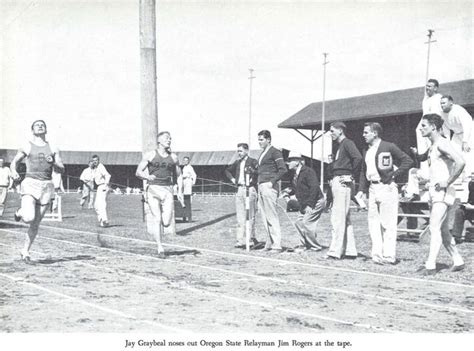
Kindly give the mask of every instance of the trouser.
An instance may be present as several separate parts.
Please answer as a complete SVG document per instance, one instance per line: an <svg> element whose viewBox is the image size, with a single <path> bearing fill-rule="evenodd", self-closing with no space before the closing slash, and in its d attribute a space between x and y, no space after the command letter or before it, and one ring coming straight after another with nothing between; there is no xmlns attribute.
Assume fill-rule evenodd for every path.
<svg viewBox="0 0 474 351"><path fill-rule="evenodd" d="M239 186L236 193L235 202L236 207L237 227L237 231L236 235L237 243L241 245L245 244L246 224L246 186ZM250 238L255 238L255 221L257 206L257 190L253 187L249 187L249 211L250 233Z"/></svg>
<svg viewBox="0 0 474 351"><path fill-rule="evenodd" d="M87 202L88 204L88 208L92 208L94 207L95 193L92 188L86 185L83 185L82 194L80 202L81 207L82 206Z"/></svg>
<svg viewBox="0 0 474 351"><path fill-rule="evenodd" d="M368 223L368 228L372 243L372 258L384 259L389 262L394 263L396 259L397 222L398 216L398 189L396 184L393 182L389 184L378 183L380 184L371 184L369 190Z"/></svg>
<svg viewBox="0 0 474 351"><path fill-rule="evenodd" d="M353 191L354 183L340 183L340 177L337 176L333 178L331 185L331 189L333 196L333 204L331 212L332 238L330 247L327 254L329 256L340 258L344 255L349 256L357 256L357 252L353 228L350 217L351 192Z"/></svg>
<svg viewBox="0 0 474 351"><path fill-rule="evenodd" d="M436 269L436 261L442 243L453 260L454 265L457 266L464 264L464 262L457 249L455 243L455 241L450 232L448 224L448 218L452 212L448 210L451 206L444 202L433 202L430 217L430 232L431 236L429 256L425 264L426 269Z"/></svg>
<svg viewBox="0 0 474 351"><path fill-rule="evenodd" d="M6 200L8 192L8 187L4 186L0 186L0 216L2 216L4 211L5 205Z"/></svg>
<svg viewBox="0 0 474 351"><path fill-rule="evenodd" d="M98 217L99 222L100 221L108 221L107 210L107 205L108 187L104 184L102 184L97 187L97 189L95 201L95 205L94 207Z"/></svg>
<svg viewBox="0 0 474 351"><path fill-rule="evenodd" d="M300 240L301 244L307 248L311 248L311 247L320 249L321 247L317 240L317 225L320 218L325 208L326 202L324 196L318 200L314 208L310 209L303 213L300 213L295 223L297 230L300 235Z"/></svg>
<svg viewBox="0 0 474 351"><path fill-rule="evenodd" d="M471 172L473 171L473 151L467 152L462 151L463 137L463 133L455 133L451 139L451 143L454 147L463 157L465 161L465 166L462 173L458 179L458 181L466 182L468 183L470 179ZM466 190L467 192L467 187Z"/></svg>
<svg viewBox="0 0 474 351"><path fill-rule="evenodd" d="M258 204L267 236L265 247L267 249L273 248L274 249L281 249L281 230L278 216L276 206L278 195L278 191L273 187L272 187L270 182L267 182L258 184Z"/></svg>

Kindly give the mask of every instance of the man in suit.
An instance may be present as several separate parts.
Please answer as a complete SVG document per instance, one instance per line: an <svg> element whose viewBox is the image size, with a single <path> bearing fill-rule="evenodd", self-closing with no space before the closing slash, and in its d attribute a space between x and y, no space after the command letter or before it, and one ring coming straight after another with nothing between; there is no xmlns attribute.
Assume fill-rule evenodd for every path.
<svg viewBox="0 0 474 351"><path fill-rule="evenodd" d="M237 190L235 198L237 222L237 230L236 237L237 241L235 247L237 248L241 248L245 247L246 208L245 204L246 200L246 176L249 175L249 210L250 232L251 244L254 248L258 243L255 234L255 218L257 207L257 174L258 162L256 159L249 157L249 146L245 143L239 143L237 146L238 159L231 165L226 168L225 173L228 179L237 186Z"/></svg>
<svg viewBox="0 0 474 351"><path fill-rule="evenodd" d="M267 237L264 250L278 252L282 252L281 241L281 230L278 216L276 208L279 190L279 180L286 174L287 170L281 151L271 145L271 133L267 130L263 130L258 133L258 139L259 145L262 151L258 161L258 201L263 223L267 233Z"/></svg>
<svg viewBox="0 0 474 351"><path fill-rule="evenodd" d="M381 124L375 122L365 123L363 134L364 139L368 145L368 149L364 151L362 167L360 174L359 189L359 197L369 192L368 219L368 228L372 243L372 261L377 264L396 264L396 258L397 221L398 215L398 189L395 179L409 170L413 163L411 158L394 144L381 140L382 130ZM393 166L397 164L398 170Z"/></svg>
<svg viewBox="0 0 474 351"><path fill-rule="evenodd" d="M301 245L295 248L295 252L310 251L320 251L322 248L317 239L316 231L318 222L325 208L325 198L321 191L317 175L313 169L304 165L304 161L300 153L290 152L288 158L288 168L294 172L293 177L293 186L297 200L300 205L300 214L296 220L295 225L300 235L300 239Z"/></svg>

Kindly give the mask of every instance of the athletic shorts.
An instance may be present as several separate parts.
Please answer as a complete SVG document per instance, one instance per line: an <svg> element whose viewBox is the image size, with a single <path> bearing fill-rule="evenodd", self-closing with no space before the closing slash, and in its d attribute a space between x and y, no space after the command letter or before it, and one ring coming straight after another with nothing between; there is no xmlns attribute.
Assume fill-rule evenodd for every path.
<svg viewBox="0 0 474 351"><path fill-rule="evenodd" d="M455 201L456 192L454 188L455 187L450 186L446 189L438 190L433 186L430 186L429 189L430 199L431 203L442 202L446 203L449 206L453 205Z"/></svg>
<svg viewBox="0 0 474 351"><path fill-rule="evenodd" d="M41 205L45 205L49 204L54 196L54 186L51 180L39 180L27 177L22 181L21 186L21 196L29 195L36 199Z"/></svg>

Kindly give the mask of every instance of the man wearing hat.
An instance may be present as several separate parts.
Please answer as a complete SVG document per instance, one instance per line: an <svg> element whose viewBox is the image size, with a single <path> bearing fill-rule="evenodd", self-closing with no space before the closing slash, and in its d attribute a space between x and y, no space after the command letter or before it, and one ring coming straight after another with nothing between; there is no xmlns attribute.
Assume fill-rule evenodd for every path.
<svg viewBox="0 0 474 351"><path fill-rule="evenodd" d="M295 225L300 235L301 244L295 248L295 252L300 252L308 250L319 251L323 248L317 241L317 235L316 234L317 224L326 204L324 196L321 191L318 177L313 169L305 165L302 155L296 152L290 152L287 161L289 170L294 172L292 184L295 192L296 197L300 205L300 214L296 220Z"/></svg>

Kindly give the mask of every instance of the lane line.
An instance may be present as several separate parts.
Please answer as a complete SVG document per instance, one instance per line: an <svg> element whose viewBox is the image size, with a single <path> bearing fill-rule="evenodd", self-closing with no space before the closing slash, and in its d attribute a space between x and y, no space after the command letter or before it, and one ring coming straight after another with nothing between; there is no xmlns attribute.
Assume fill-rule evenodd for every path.
<svg viewBox="0 0 474 351"><path fill-rule="evenodd" d="M360 328L390 333L399 332L399 331L392 330L374 326L366 323L358 323L306 312L285 308L278 307L269 303L248 300L233 296L204 290L192 287L185 283L176 283L169 280L144 277L144 276L127 272L122 269L115 269L108 267L95 265L83 262L76 261L73 263L80 265L90 267L96 269L103 270L105 269L112 273L117 273L150 283L167 284L176 288L213 297L232 301L249 305L262 307L280 312L303 316ZM11 277L1 273L0 275L9 278L21 283L25 283L21 278ZM121 317L137 319L134 317L126 314L122 312L118 312ZM53 290L41 287L41 290L49 292ZM53 292L59 296L69 296L58 292ZM45 254L37 251L31 251L33 252L45 256ZM77 298L69 297L73 299L84 301ZM110 309L101 307L109 312ZM33 283L26 283L32 285L38 285ZM3 246L9 246L11 245L0 244Z"/></svg>
<svg viewBox="0 0 474 351"><path fill-rule="evenodd" d="M191 331L183 329L172 327L156 322L149 320L141 320L134 316L120 311L105 307L74 297L43 287L41 285L29 282L21 278L2 273L0 273L0 277L4 277L21 284L25 285L34 289L42 291L61 298L81 304L88 307L117 316L129 319L165 329L165 330L174 332L183 333L192 333Z"/></svg>
<svg viewBox="0 0 474 351"><path fill-rule="evenodd" d="M167 259L165 260L152 256L96 246L88 244L78 243L66 240L46 237L42 236L43 239L79 246L89 247L95 249L100 249L128 256L136 256L148 258L162 262L166 262L176 263L188 266L226 273L248 277L260 280L265 280L287 285L293 285L314 288L324 291L340 293L353 296L362 296L367 298L393 302L401 304L407 304L426 307L434 309L449 310L465 313L474 313L474 310L470 310L459 306L451 306L432 304L423 302L400 299L371 294L364 293L337 288L332 288L295 281L290 281L279 278L269 277L256 274L248 273L213 267ZM13 233L20 233L16 231L9 231ZM4 244L0 244L2 246L9 246Z"/></svg>
<svg viewBox="0 0 474 351"><path fill-rule="evenodd" d="M292 261L265 257L214 250L188 246L173 244L164 244L162 245L167 246L200 251L222 256L232 256L242 258L267 261L278 263L284 265L296 265L300 266L325 269L353 273L364 275L368 275L387 278L391 278L419 282L425 284L427 283L461 287L474 289L474 285L426 279L400 276L398 275L355 270L337 267ZM60 231L66 231L94 236L100 235L101 236L115 239L133 241L153 245L157 244L153 241L133 238L129 238L108 234L83 231L72 229L41 225L41 227ZM0 223L17 224L17 222L0 220ZM26 224L20 224L20 226L26 227Z"/></svg>

